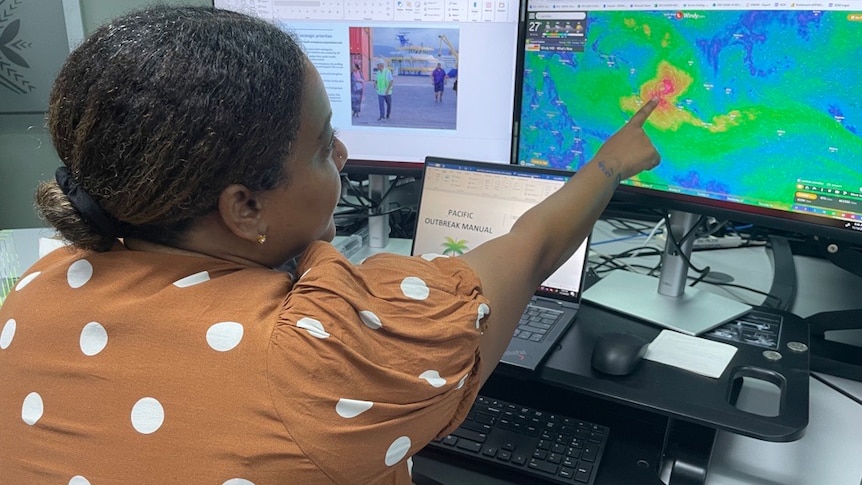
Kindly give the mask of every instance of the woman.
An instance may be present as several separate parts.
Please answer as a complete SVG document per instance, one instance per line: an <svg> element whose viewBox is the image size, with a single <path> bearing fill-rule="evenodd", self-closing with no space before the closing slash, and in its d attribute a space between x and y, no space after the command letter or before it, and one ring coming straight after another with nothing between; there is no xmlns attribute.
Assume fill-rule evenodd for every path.
<svg viewBox="0 0 862 485"><path fill-rule="evenodd" d="M206 8L157 8L129 15L99 29L68 57L51 92L48 124L62 167L37 189L37 208L74 246L52 252L26 271L0 310L0 470L7 483L409 484L409 457L462 422L479 389L498 361L532 291L585 237L621 179L657 165L659 158L641 126L656 103L650 102L601 148L597 156L562 189L520 219L509 233L457 258L381 255L353 266L328 243L335 234L333 218L347 151L331 126L332 111L321 79L293 37L268 24L234 13ZM296 257L296 273L273 270Z"/></svg>
<svg viewBox="0 0 862 485"><path fill-rule="evenodd" d="M364 78L359 64L355 64L351 73L351 105L353 117L358 117L361 111L361 107L364 95Z"/></svg>

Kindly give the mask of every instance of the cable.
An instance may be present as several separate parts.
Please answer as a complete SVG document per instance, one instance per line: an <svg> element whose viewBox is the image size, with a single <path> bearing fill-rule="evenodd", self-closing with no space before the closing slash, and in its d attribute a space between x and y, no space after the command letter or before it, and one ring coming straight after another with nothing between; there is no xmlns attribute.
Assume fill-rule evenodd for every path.
<svg viewBox="0 0 862 485"><path fill-rule="evenodd" d="M347 180L347 189L359 202L359 204L351 202L342 196L341 199L341 204L350 207L357 208L372 209L374 206L371 200L356 187L348 177ZM346 178L346 175L341 177Z"/></svg>
<svg viewBox="0 0 862 485"><path fill-rule="evenodd" d="M658 233L659 233L660 229L666 226L667 218L663 217L658 223L657 222L650 232L641 247L646 247L650 240Z"/></svg>
<svg viewBox="0 0 862 485"><path fill-rule="evenodd" d="M390 215L390 229L391 237L412 239L414 237L415 221L417 212L416 210L416 205L399 207L400 211Z"/></svg>
<svg viewBox="0 0 862 485"><path fill-rule="evenodd" d="M768 292L766 292L750 287L733 283L725 282L705 281L705 283L711 285L719 287L727 287L740 289L761 295L767 298L771 297Z"/></svg>
<svg viewBox="0 0 862 485"><path fill-rule="evenodd" d="M667 230L667 234L670 240L678 252L680 256L689 268L702 275L707 274L712 270L709 266L702 268L696 267L682 249L682 245L690 238L695 236L697 229L704 220L704 216L701 215L688 232L678 241L670 228ZM689 286L693 286L700 280L694 280L696 281ZM669 213L665 218L669 220L670 216Z"/></svg>
<svg viewBox="0 0 862 485"><path fill-rule="evenodd" d="M645 241L641 247L645 247L661 225L661 221L655 226L648 224L640 224L640 228L636 226L629 221L621 219L602 219L607 223L615 230L621 230L634 232L634 234L601 241L592 241L590 246L595 246L629 240L647 236ZM648 234L643 231L647 229L652 229Z"/></svg>
<svg viewBox="0 0 862 485"><path fill-rule="evenodd" d="M729 221L725 220L724 221L718 222L713 223L711 228L707 227L705 232L697 235L697 237L708 237L713 235L718 232L726 226L728 225ZM712 218L707 218L708 220Z"/></svg>
<svg viewBox="0 0 862 485"><path fill-rule="evenodd" d="M605 273L616 270L622 269L637 273L632 265L618 260L612 256L609 256L590 249L590 252L601 258L603 262L593 265L592 269L596 274ZM602 272L601 268L612 264L614 266Z"/></svg>
<svg viewBox="0 0 862 485"><path fill-rule="evenodd" d="M399 186L399 182L408 178L403 176L396 176L392 182L388 184L387 190L380 196L380 200L383 202L392 190Z"/></svg>
<svg viewBox="0 0 862 485"><path fill-rule="evenodd" d="M393 214L402 212L406 210L413 211L418 207L414 203L413 205L401 206L396 207L389 210L377 213L372 214L366 213L361 213L351 214L356 220L367 219L373 217ZM340 216L343 214L338 214L336 215Z"/></svg>
<svg viewBox="0 0 862 485"><path fill-rule="evenodd" d="M634 221L626 219L614 218L604 218L603 220L615 230L630 231L638 233L636 234L644 235L644 231L653 227L652 225L638 221Z"/></svg>
<svg viewBox="0 0 862 485"><path fill-rule="evenodd" d="M668 230L668 234L674 242L678 249L680 245L684 244L688 239L695 236L698 227L702 224L706 217L701 214L686 234L677 242L671 230ZM666 213L664 220L669 222L670 218L670 214Z"/></svg>
<svg viewBox="0 0 862 485"><path fill-rule="evenodd" d="M590 252L601 258L603 261L593 266L593 270L598 273L602 267L610 265L615 266L608 271L616 269L624 269L640 267L648 270L650 274L656 270L659 266L649 267L641 265L634 265L624 261L620 261L621 259L648 256L657 256L661 254L661 250L653 247L639 248L635 248L613 255L605 254L597 251L591 247ZM644 250L652 250L649 254ZM635 254L629 254L635 252Z"/></svg>
<svg viewBox="0 0 862 485"><path fill-rule="evenodd" d="M624 241L639 238L644 236L641 234L634 234L636 235L627 236L601 241L595 242L591 242L590 246L595 246L617 242Z"/></svg>

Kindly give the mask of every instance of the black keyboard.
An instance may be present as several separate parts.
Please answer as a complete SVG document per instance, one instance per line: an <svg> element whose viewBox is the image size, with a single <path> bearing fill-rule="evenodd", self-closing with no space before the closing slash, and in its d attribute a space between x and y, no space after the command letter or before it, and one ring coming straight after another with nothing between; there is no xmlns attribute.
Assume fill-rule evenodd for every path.
<svg viewBox="0 0 862 485"><path fill-rule="evenodd" d="M557 322L564 312L534 305L528 305L522 314L519 324L514 333L513 337L536 342L541 342L550 330Z"/></svg>
<svg viewBox="0 0 862 485"><path fill-rule="evenodd" d="M609 434L609 428L574 418L546 412L491 398L479 396L463 424L451 434L440 440L436 440L429 444L430 448L447 452L518 471L551 483L564 484L593 485Z"/></svg>

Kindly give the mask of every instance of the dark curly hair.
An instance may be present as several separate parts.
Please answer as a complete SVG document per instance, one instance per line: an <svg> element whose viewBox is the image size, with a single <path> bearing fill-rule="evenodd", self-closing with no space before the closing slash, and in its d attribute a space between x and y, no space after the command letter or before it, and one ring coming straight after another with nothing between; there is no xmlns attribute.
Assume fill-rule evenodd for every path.
<svg viewBox="0 0 862 485"><path fill-rule="evenodd" d="M49 99L48 126L58 155L74 180L117 225L118 231L104 231L72 204L55 181L41 183L36 192L36 206L40 214L74 245L103 252L112 246L118 237L136 237L174 246L197 218L216 209L220 192L230 184L241 184L253 191L265 191L287 182L283 167L299 129L306 56L292 35L267 22L233 12L206 7L161 7L136 12L115 20L97 30L69 56L56 79Z"/></svg>

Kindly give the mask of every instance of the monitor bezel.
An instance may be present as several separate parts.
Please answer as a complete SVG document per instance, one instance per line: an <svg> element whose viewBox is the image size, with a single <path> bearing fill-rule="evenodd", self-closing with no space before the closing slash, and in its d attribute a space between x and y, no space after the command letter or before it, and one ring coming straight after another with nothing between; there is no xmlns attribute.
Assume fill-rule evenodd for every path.
<svg viewBox="0 0 862 485"><path fill-rule="evenodd" d="M817 216L793 212L746 205L734 202L728 202L688 195L663 192L658 190L621 184L613 197L613 202L617 202L660 210L678 210L716 218L738 223L748 223L762 229L772 229L784 232L789 236L821 238L862 246L862 233L837 227L840 222L834 219L825 219L826 224ZM832 221L836 224L827 224Z"/></svg>
<svg viewBox="0 0 862 485"><path fill-rule="evenodd" d="M349 158L342 169L342 173L351 176L386 175L421 178L424 167L424 162L389 161L379 160L353 159Z"/></svg>

